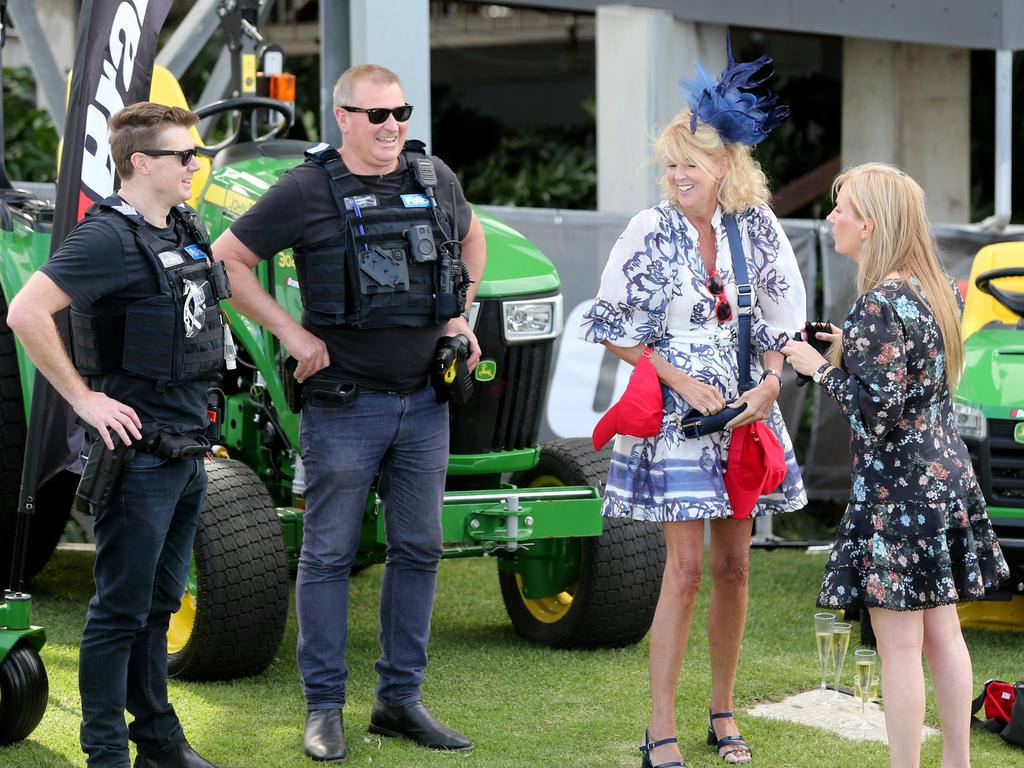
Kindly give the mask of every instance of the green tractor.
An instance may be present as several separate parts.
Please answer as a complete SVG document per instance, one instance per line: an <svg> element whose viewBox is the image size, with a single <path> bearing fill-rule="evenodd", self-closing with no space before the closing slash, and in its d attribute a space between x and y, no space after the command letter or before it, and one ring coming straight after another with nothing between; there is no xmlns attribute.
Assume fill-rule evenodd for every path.
<svg viewBox="0 0 1024 768"><path fill-rule="evenodd" d="M475 373L475 394L465 407L451 407L451 451L443 517L445 557L492 556L497 566L497 582L514 629L524 638L558 648L614 647L638 642L650 628L665 557L659 528L603 519L599 511L608 455L595 453L587 439L565 439L538 446L554 345L563 325L559 277L550 261L520 234L478 210L487 238L488 264L470 316L485 356ZM287 616L290 568L295 566L302 543L303 475L298 449L299 417L287 409L280 371L283 350L267 330L226 308L238 347L238 368L225 373L214 395L222 415L222 440L208 460L209 493L195 541L190 582L169 632L170 672L189 679L225 679L262 672L277 655ZM0 575L10 573L10 552L34 370L5 323L7 303L48 254L54 206L17 189L0 190L0 541ZM255 139L234 138L203 150L211 162L194 204L214 239L288 169L301 162L306 143L277 138L274 131ZM41 489L24 555L29 578L45 565L65 529L77 477L68 471ZM297 317L301 311L297 277L291 253L284 252L257 270L263 286ZM384 505L373 491L367 500L357 567L385 561ZM197 110L203 116L229 111L240 115L239 124L255 123L268 108L290 115L290 105L245 95ZM0 680L15 656L0 644ZM10 699L5 689L0 717Z"/></svg>
<svg viewBox="0 0 1024 768"><path fill-rule="evenodd" d="M961 434L969 449L973 465L988 506L988 512L1012 573L1006 586L1011 599L967 603L959 609L963 621L989 627L1024 627L1024 382L1024 242L1007 242L987 246L977 253L969 278L962 329L965 342L965 368L954 402Z"/></svg>

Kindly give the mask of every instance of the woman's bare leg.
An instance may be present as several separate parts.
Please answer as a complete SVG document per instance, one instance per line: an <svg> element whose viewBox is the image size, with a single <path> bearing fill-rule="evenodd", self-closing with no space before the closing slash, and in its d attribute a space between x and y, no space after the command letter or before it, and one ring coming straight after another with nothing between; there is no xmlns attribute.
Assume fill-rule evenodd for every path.
<svg viewBox="0 0 1024 768"><path fill-rule="evenodd" d="M925 706L925 689L922 659L922 650L925 631L924 611L895 611L871 607L870 616L882 662L881 680L886 728L889 744L891 768L919 768L921 738Z"/></svg>
<svg viewBox="0 0 1024 768"><path fill-rule="evenodd" d="M962 635L959 619L955 606L947 605L924 611L924 641L923 648L934 687L942 727L943 745L942 768L970 768L970 727L972 692L972 665L970 655Z"/></svg>
<svg viewBox="0 0 1024 768"><path fill-rule="evenodd" d="M711 710L716 713L732 711L732 700L748 603L749 550L753 518L731 519L711 521L711 542L709 562L712 586L708 617L708 630L712 683ZM713 721L716 737L739 734L738 726L732 718L721 718ZM727 762L748 762L751 756L743 752L736 752L726 757Z"/></svg>
<svg viewBox="0 0 1024 768"><path fill-rule="evenodd" d="M686 651L695 601L701 580L703 565L703 521L665 522L663 526L666 545L666 563L658 602L650 634L649 667L649 682L652 705L652 713L648 733L651 741L676 736L675 699L681 670ZM654 765L680 759L677 745L669 744L652 751L651 760Z"/></svg>

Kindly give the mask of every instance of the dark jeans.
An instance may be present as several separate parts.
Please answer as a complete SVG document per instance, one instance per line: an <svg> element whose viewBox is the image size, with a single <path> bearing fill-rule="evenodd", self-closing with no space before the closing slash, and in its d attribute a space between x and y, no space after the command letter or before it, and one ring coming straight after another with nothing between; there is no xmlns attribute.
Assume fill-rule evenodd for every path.
<svg viewBox="0 0 1024 768"><path fill-rule="evenodd" d="M405 395L363 392L349 407L327 408L305 404L301 428L302 457L307 479L303 543L296 584L299 633L297 656L309 710L340 708L345 704L348 591L350 571L356 555L367 495L379 471L378 491L384 503L387 550L380 600L380 657L376 663L379 698L394 705L418 701L424 674L438 563L442 552L441 510L448 456L449 433L447 405L438 404L430 387Z"/></svg>
<svg viewBox="0 0 1024 768"><path fill-rule="evenodd" d="M96 550L94 577L96 592L89 605L79 653L79 679L82 707L81 745L90 768L130 768L128 740L134 741L142 754L158 755L184 738L177 716L167 697L167 631L170 614L178 609L188 574L193 542L206 491L206 474L202 459L163 459L151 454L137 453L125 470L108 507L93 507ZM125 709L135 718L129 727L125 726Z"/></svg>

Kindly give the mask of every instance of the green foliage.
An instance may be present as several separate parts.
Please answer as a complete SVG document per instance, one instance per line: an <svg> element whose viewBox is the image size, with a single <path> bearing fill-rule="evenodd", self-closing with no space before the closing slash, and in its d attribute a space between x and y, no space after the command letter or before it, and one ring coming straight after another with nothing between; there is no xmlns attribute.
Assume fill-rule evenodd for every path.
<svg viewBox="0 0 1024 768"><path fill-rule="evenodd" d="M495 150L486 157L465 169L461 176L469 200L497 205L554 208L592 209L596 207L596 187L597 179L596 156L593 129L573 129L545 128L501 137Z"/></svg>
<svg viewBox="0 0 1024 768"><path fill-rule="evenodd" d="M344 717L351 765L506 768L615 766L634 768L640 762L637 748L648 720L647 641L620 650L557 651L527 643L514 635L501 603L493 558L445 561L440 569L424 701L437 715L467 733L478 745L472 754L438 754L403 742L371 736L365 731L377 681L372 665L379 654L378 598L383 568L370 567L351 580L348 698ZM743 711L761 701L774 701L817 687L817 665L810 623L826 556L801 552L756 550L751 554L749 612L735 695L741 731L755 749L757 765L808 768L827 766L888 767L886 749L881 743L852 741L811 727L753 717ZM293 607L279 654L268 670L259 676L225 683L193 683L171 680L169 693L192 745L219 764L308 768L311 762L302 755L301 732L305 710L295 659L296 625ZM42 652L50 682L49 707L41 724L28 741L0 750L3 768L71 768L84 763L78 744L80 705L76 670L79 639L91 593L91 553L60 551L33 583L34 622L47 627L49 641ZM704 740L711 683L706 621L711 579L705 579L698 598L678 700L679 743L690 768L721 768L722 762ZM974 661L973 691L987 678L1019 679L1024 635L968 630L964 633ZM989 732L971 731L972 764L977 768L1001 768L1019 763L1019 751ZM939 765L942 738L929 738L923 745L922 765ZM929 691L927 721L939 726L933 695Z"/></svg>
<svg viewBox="0 0 1024 768"><path fill-rule="evenodd" d="M583 125L537 127L510 132L491 117L467 108L447 89L435 89L432 95L433 111L433 151L453 168L458 176L469 200L479 204L580 209L594 209L596 205L596 151L592 99L582 106L591 116L591 120Z"/></svg>
<svg viewBox="0 0 1024 768"><path fill-rule="evenodd" d="M28 68L13 68L3 67L3 81L4 160L9 178L16 180L44 182L53 182L56 177L56 163L58 135L47 112L35 106L35 83Z"/></svg>

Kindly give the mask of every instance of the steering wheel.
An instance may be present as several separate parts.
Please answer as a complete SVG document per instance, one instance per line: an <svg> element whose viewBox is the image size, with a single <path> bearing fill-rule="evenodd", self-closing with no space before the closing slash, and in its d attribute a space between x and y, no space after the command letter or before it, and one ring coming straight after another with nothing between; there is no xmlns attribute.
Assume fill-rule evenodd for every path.
<svg viewBox="0 0 1024 768"><path fill-rule="evenodd" d="M975 282L976 287L984 293L989 295L1002 305L1019 316L1024 317L1024 292L1018 292L1001 289L992 284L995 280L1014 277L1024 277L1024 268L1005 268L987 271L977 276Z"/></svg>
<svg viewBox="0 0 1024 768"><path fill-rule="evenodd" d="M292 126L294 122L294 107L291 103L260 96L244 96L219 100L195 109L194 113L202 119L228 112L240 112L240 119L237 127L233 134L217 144L198 148L197 153L211 157L224 148L242 142L263 142L277 137ZM284 116L285 120L263 135L256 135L254 114L257 109L267 109Z"/></svg>

